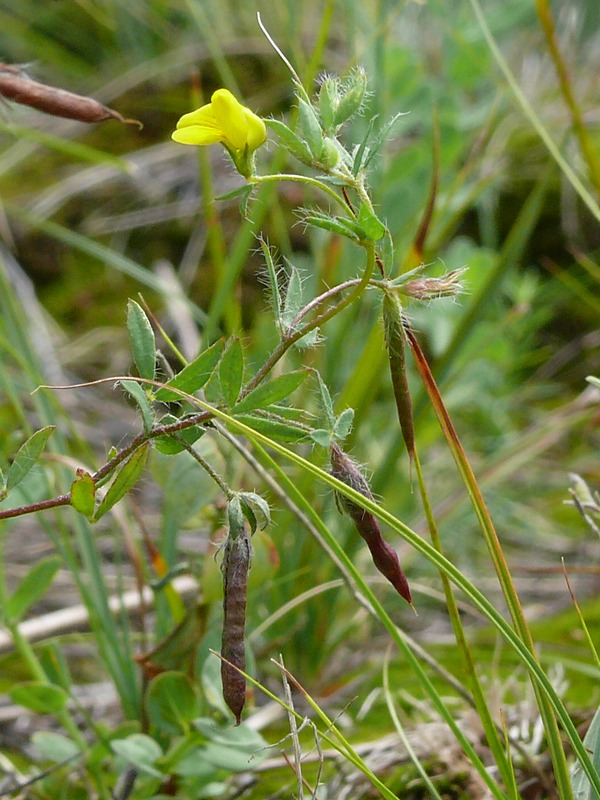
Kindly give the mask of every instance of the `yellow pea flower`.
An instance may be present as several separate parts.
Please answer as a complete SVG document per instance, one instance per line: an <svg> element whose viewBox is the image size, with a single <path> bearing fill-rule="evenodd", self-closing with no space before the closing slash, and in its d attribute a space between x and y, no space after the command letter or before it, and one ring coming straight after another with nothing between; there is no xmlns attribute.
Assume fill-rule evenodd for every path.
<svg viewBox="0 0 600 800"><path fill-rule="evenodd" d="M213 93L210 103L182 116L177 124L177 128L172 135L172 139L179 143L200 146L222 143L229 152L238 171L247 179L253 172L253 152L266 141L267 133L263 120L246 107L239 103L232 93L225 89L219 89Z"/></svg>

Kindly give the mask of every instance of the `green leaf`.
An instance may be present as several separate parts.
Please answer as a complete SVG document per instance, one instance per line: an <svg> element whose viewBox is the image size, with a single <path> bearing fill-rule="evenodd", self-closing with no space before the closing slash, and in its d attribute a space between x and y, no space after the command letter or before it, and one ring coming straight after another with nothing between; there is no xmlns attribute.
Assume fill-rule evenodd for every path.
<svg viewBox="0 0 600 800"><path fill-rule="evenodd" d="M337 439L342 440L349 434L352 428L354 417L354 409L350 408L347 408L339 415L335 422L333 430L334 435Z"/></svg>
<svg viewBox="0 0 600 800"><path fill-rule="evenodd" d="M50 556L34 564L19 584L16 590L7 602L5 610L7 620L14 624L21 620L29 608L45 594L53 583L55 576L61 565L61 559L57 556Z"/></svg>
<svg viewBox="0 0 600 800"><path fill-rule="evenodd" d="M584 771L579 761L576 761L571 772L571 778L574 796L574 800L597 800L598 796L591 785L588 777ZM593 764L600 774L600 707L596 712L594 716L583 741L586 748L591 755Z"/></svg>
<svg viewBox="0 0 600 800"><path fill-rule="evenodd" d="M327 423L330 429L334 428L336 420L332 398L328 388L318 371L315 370L318 381L318 386L321 398L321 403L327 419Z"/></svg>
<svg viewBox="0 0 600 800"><path fill-rule="evenodd" d="M183 738L177 738L173 742L162 762L163 767L169 774L174 773L178 775L191 776L202 779L202 797L205 797L206 785L217 777L217 770L203 759L202 750L206 743L206 737L199 733L192 731Z"/></svg>
<svg viewBox="0 0 600 800"><path fill-rule="evenodd" d="M140 376L149 379L154 379L156 363L156 346L154 332L150 323L142 307L135 301L131 299L128 301L127 320L127 326L131 343L133 357Z"/></svg>
<svg viewBox="0 0 600 800"><path fill-rule="evenodd" d="M241 725L236 727L220 728L210 719L202 718L195 721L194 727L202 733L209 740L207 745L203 748L202 757L215 767L232 771L243 771L249 769L252 764L259 763L267 757L268 751L266 743L260 734L245 725Z"/></svg>
<svg viewBox="0 0 600 800"><path fill-rule="evenodd" d="M7 496L7 491L6 480L3 472L0 467L0 502Z"/></svg>
<svg viewBox="0 0 600 800"><path fill-rule="evenodd" d="M141 411L144 430L147 434L152 429L155 419L148 397L146 389L136 381L130 380L121 380L121 385L134 400Z"/></svg>
<svg viewBox="0 0 600 800"><path fill-rule="evenodd" d="M404 116L407 112L400 112L393 116L383 128L379 132L369 147L369 151L365 158L362 168L366 170L372 159L378 152L391 129L400 117Z"/></svg>
<svg viewBox="0 0 600 800"><path fill-rule="evenodd" d="M72 507L91 521L94 515L96 486L92 476L84 470L78 470L78 477L71 483L71 503Z"/></svg>
<svg viewBox="0 0 600 800"><path fill-rule="evenodd" d="M314 420L314 415L306 410L287 405L275 404L269 407L269 415L282 417L286 420L298 421L299 422L311 420Z"/></svg>
<svg viewBox="0 0 600 800"><path fill-rule="evenodd" d="M307 431L291 424L276 420L263 416L248 415L236 415L236 419L263 434L278 441L287 442L298 442L306 439L308 435Z"/></svg>
<svg viewBox="0 0 600 800"><path fill-rule="evenodd" d="M279 376L270 381L259 386L251 392L233 408L231 414L235 414L261 408L265 408L270 405L284 399L297 389L305 379L307 374L305 370L299 370Z"/></svg>
<svg viewBox="0 0 600 800"><path fill-rule="evenodd" d="M367 77L363 68L359 67L353 69L344 85L340 100L335 111L334 124L339 125L343 123L359 111L363 102L367 88Z"/></svg>
<svg viewBox="0 0 600 800"><path fill-rule="evenodd" d="M46 676L50 683L61 687L68 693L71 691L72 681L67 661L64 650L53 639L46 643L36 646L36 652L40 664Z"/></svg>
<svg viewBox="0 0 600 800"><path fill-rule="evenodd" d="M266 500L261 496L254 492L240 492L239 496L242 501L242 506L250 507L254 518L254 528L251 533L254 533L256 529L256 524L262 531L270 524L271 520L270 508ZM261 520L258 522L257 517Z"/></svg>
<svg viewBox="0 0 600 800"><path fill-rule="evenodd" d="M299 119L302 130L311 153L317 160L322 152L323 142L323 135L321 126L313 108L310 104L299 98Z"/></svg>
<svg viewBox="0 0 600 800"><path fill-rule="evenodd" d="M358 221L370 240L377 241L385 236L386 232L386 227L372 211L368 206L369 205L362 203L359 209Z"/></svg>
<svg viewBox="0 0 600 800"><path fill-rule="evenodd" d="M202 352L189 364L165 384L165 388L158 389L155 393L155 399L160 402L181 401L181 395L171 391L166 387L172 387L188 394L192 394L204 386L213 372L223 353L225 342L221 339Z"/></svg>
<svg viewBox="0 0 600 800"><path fill-rule="evenodd" d="M202 666L200 678L202 695L206 704L219 713L222 717L227 718L230 712L223 698L220 659L207 657ZM216 584L211 581L209 583L210 590L207 594L215 601L223 597L223 583L219 568L213 559L207 559L204 569L203 586L207 583L206 578L214 569L214 574L219 574ZM218 647L218 638L215 642Z"/></svg>
<svg viewBox="0 0 600 800"><path fill-rule="evenodd" d="M244 365L244 357L241 344L237 338L232 338L219 364L219 379L222 393L228 408L233 407L239 395L242 384Z"/></svg>
<svg viewBox="0 0 600 800"><path fill-rule="evenodd" d="M153 766L158 759L162 758L163 752L159 744L152 738L144 734L135 733L124 739L116 739L111 741L110 745L113 752L143 772L158 777L163 777L162 773Z"/></svg>
<svg viewBox="0 0 600 800"><path fill-rule="evenodd" d="M47 441L56 426L46 426L36 432L24 442L17 452L13 461L8 470L6 481L6 487L8 493L21 482L37 461L44 450Z"/></svg>
<svg viewBox="0 0 600 800"><path fill-rule="evenodd" d="M204 760L203 753L205 745L203 737L198 736L198 740L202 739L202 744L190 746L189 736L184 740L188 746L173 758L169 758L169 771L181 776L202 779L202 798L219 797L226 794L226 785L217 783L211 780L219 776L219 770ZM207 794L207 790L211 787L217 787L214 794Z"/></svg>
<svg viewBox="0 0 600 800"><path fill-rule="evenodd" d="M337 216L333 217L320 212L308 212L301 217L304 224L313 226L331 232L349 239L355 242L359 242L368 238L365 230L354 222Z"/></svg>
<svg viewBox="0 0 600 800"><path fill-rule="evenodd" d="M338 77L326 76L322 81L318 96L320 116L324 127L327 131L332 131L335 126L335 117L340 98L339 92L340 84Z"/></svg>
<svg viewBox="0 0 600 800"><path fill-rule="evenodd" d="M192 682L188 676L181 672L169 671L156 676L149 684L146 696L146 708L150 722L158 728L162 733L177 734L186 733L189 729L191 721L199 715L200 703Z"/></svg>
<svg viewBox="0 0 600 800"><path fill-rule="evenodd" d="M355 150L352 168L353 175L357 176L363 167L363 162L365 158L369 156L369 151L368 144L375 123L376 117L372 117L369 121L367 130L360 144Z"/></svg>
<svg viewBox="0 0 600 800"><path fill-rule="evenodd" d="M276 320L280 321L282 301L277 268L270 248L265 240L261 237L259 241L263 254L267 268L271 301L272 302Z"/></svg>
<svg viewBox="0 0 600 800"><path fill-rule="evenodd" d="M224 194L215 197L214 199L217 201L224 201L234 199L241 196L246 194L252 191L253 187L251 184L244 183L243 185L239 186L232 190Z"/></svg>
<svg viewBox="0 0 600 800"><path fill-rule="evenodd" d="M329 448L332 440L332 435L330 431L323 429L315 429L310 432L310 438L317 444L325 448Z"/></svg>
<svg viewBox="0 0 600 800"><path fill-rule="evenodd" d="M146 461L149 449L149 443L146 443L136 450L117 474L103 499L98 507L93 520L97 521L115 505L135 484L143 471Z"/></svg>
<svg viewBox="0 0 600 800"><path fill-rule="evenodd" d="M303 299L304 295L301 275L298 269L292 265L291 270L286 288L284 304L281 319L282 325L286 328L290 326L304 305Z"/></svg>
<svg viewBox="0 0 600 800"><path fill-rule="evenodd" d="M155 437L153 441L158 451L166 455L173 455L181 452L186 448L178 440L180 439L192 446L205 432L204 428L197 426L191 426L178 432L176 437L171 435L167 435ZM160 421L161 425L167 425L179 421L177 417L169 414L162 417Z"/></svg>
<svg viewBox="0 0 600 800"><path fill-rule="evenodd" d="M317 328L309 331L300 339L294 343L294 348L302 351L314 346L319 342L320 338L320 329Z"/></svg>
<svg viewBox="0 0 600 800"><path fill-rule="evenodd" d="M70 739L63 735L55 732L38 731L33 733L32 738L32 742L35 748L42 758L49 760L56 763L62 763L80 754L80 750L77 744Z"/></svg>
<svg viewBox="0 0 600 800"><path fill-rule="evenodd" d="M282 122L272 119L265 120L266 125L274 131L280 139L284 146L295 156L301 161L305 163L312 163L313 158L309 149L304 141Z"/></svg>
<svg viewBox="0 0 600 800"><path fill-rule="evenodd" d="M57 686L42 682L25 682L19 684L9 691L9 695L12 701L18 705L22 706L36 713L43 714L55 714L61 711L66 707L68 700L68 694L61 688Z"/></svg>

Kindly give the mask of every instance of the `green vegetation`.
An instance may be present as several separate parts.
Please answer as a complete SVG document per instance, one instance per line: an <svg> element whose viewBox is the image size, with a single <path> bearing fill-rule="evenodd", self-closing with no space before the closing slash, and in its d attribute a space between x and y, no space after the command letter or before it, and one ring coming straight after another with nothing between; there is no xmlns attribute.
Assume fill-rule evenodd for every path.
<svg viewBox="0 0 600 800"><path fill-rule="evenodd" d="M0 624L0 771L0 796L44 798L403 798L600 799L600 699L597 470L600 135L597 123L600 16L595 0L552 6L548 0L283 1L257 8L238 1L162 0L0 0L0 92L8 101L0 125ZM170 139L179 118L205 105L181 126L180 145Z"/></svg>

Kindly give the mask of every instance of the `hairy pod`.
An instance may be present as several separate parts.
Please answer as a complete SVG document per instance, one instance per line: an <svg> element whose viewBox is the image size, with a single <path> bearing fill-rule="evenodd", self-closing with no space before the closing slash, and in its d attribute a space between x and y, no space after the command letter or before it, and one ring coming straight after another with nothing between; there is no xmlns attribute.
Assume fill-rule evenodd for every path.
<svg viewBox="0 0 600 800"><path fill-rule="evenodd" d="M372 514L344 496L338 495L338 504L341 510L347 513L353 521L358 532L368 546L374 563L379 572L392 584L396 590L408 603L412 603L410 588L406 577L401 567L396 551L382 536L378 521ZM330 445L331 469L331 474L343 483L361 494L370 500L374 499L366 480L354 463L341 449L335 442Z"/></svg>
<svg viewBox="0 0 600 800"><path fill-rule="evenodd" d="M222 642L221 647L221 674L224 699L236 718L236 724L240 724L242 711L245 703L246 685L244 676L237 670L246 670L245 649L245 624L248 572L250 567L251 547L246 527L242 519L241 524L237 513L239 500L235 497L230 503L229 518L230 526L228 538L225 545L222 567L224 585Z"/></svg>
<svg viewBox="0 0 600 800"><path fill-rule="evenodd" d="M406 373L406 363L405 352L406 336L403 324L401 306L397 296L385 291L383 298L383 317L385 336L395 401L402 434L410 458L414 459L415 449L415 442L412 405Z"/></svg>
<svg viewBox="0 0 600 800"><path fill-rule="evenodd" d="M123 123L141 125L139 121L126 119L116 112L93 98L76 94L62 89L44 84L30 79L16 67L5 64L0 64L0 96L20 104L26 105L55 116L91 123L114 119Z"/></svg>

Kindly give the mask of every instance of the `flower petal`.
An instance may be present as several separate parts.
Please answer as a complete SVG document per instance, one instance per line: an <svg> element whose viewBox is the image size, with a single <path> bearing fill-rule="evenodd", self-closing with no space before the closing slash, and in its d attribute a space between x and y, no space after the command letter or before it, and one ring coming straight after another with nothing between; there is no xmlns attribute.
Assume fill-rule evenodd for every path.
<svg viewBox="0 0 600 800"><path fill-rule="evenodd" d="M224 141L224 137L221 131L198 125L190 125L179 129L172 133L172 139L177 142L183 144L204 146L213 144Z"/></svg>
<svg viewBox="0 0 600 800"><path fill-rule="evenodd" d="M265 124L263 120L251 111L247 107L243 107L244 114L246 118L247 128L248 126L247 141L248 147L250 151L254 151L266 141L267 136L267 132Z"/></svg>
<svg viewBox="0 0 600 800"><path fill-rule="evenodd" d="M184 114L179 120L177 124L177 129L195 125L216 129L217 128L217 124L212 107L209 103L192 112Z"/></svg>
<svg viewBox="0 0 600 800"><path fill-rule="evenodd" d="M211 105L217 125L223 133L227 142L236 150L244 150L247 143L248 129L244 107L239 103L232 93L225 89L219 89L212 94Z"/></svg>

